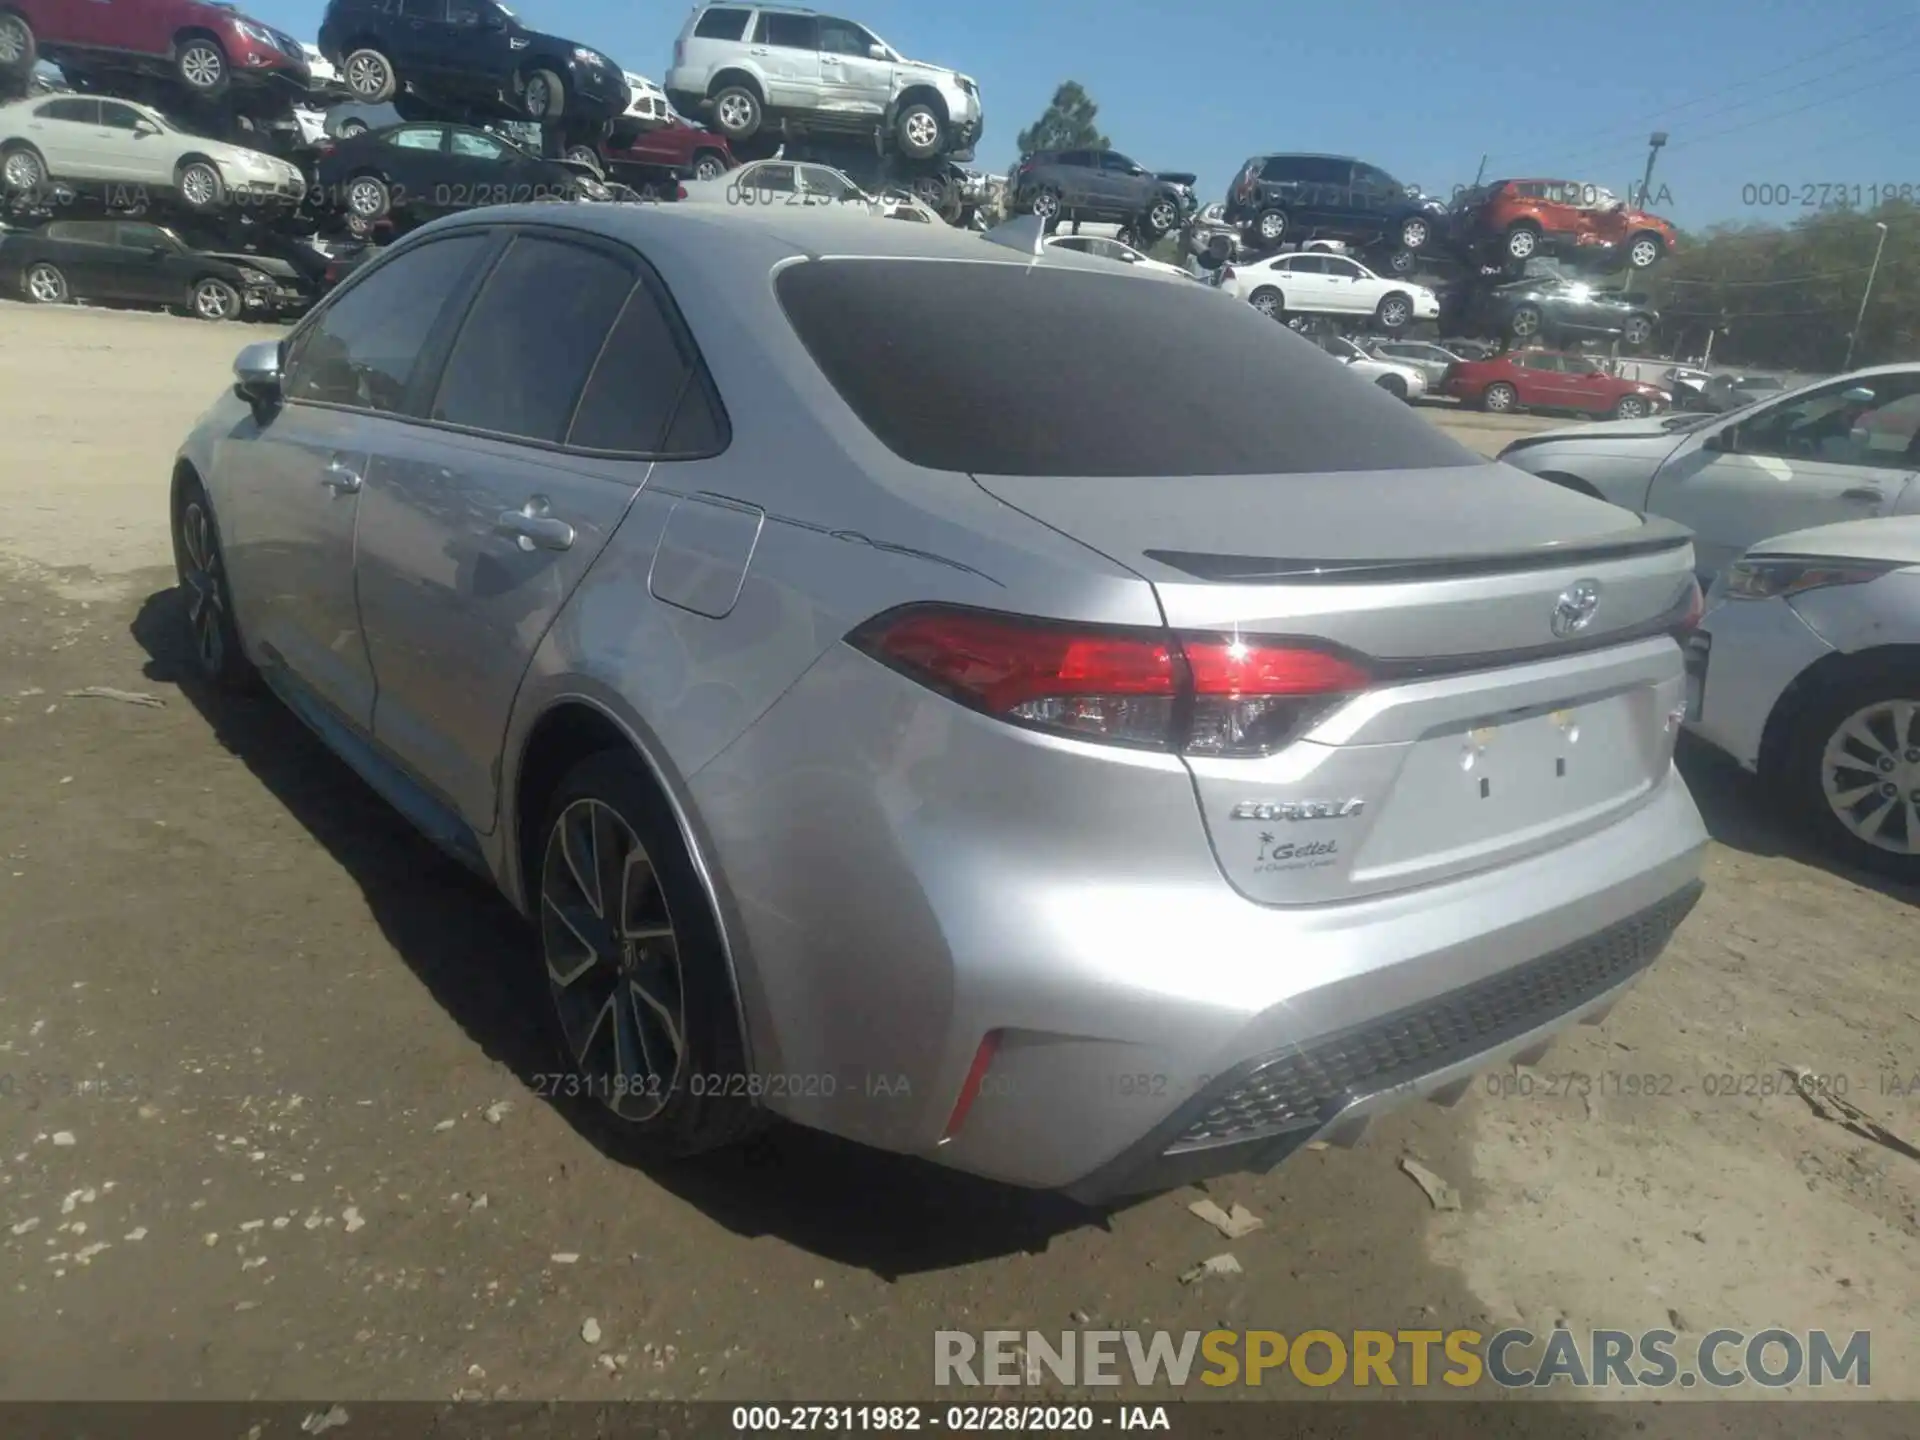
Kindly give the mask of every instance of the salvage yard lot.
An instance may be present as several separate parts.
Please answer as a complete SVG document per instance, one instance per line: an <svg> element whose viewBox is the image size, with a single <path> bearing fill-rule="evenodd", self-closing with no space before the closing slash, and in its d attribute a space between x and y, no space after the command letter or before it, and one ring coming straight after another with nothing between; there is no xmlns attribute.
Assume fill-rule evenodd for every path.
<svg viewBox="0 0 1920 1440"><path fill-rule="evenodd" d="M1894 1135L1920 1142L1920 900L1804 856L1736 773L1689 751L1682 760L1714 835L1706 896L1663 961L1600 1028L1576 1030L1533 1070L1484 1078L1453 1111L1423 1105L1380 1122L1355 1149L1309 1151L1269 1176L1218 1180L1210 1193L1265 1217L1265 1229L1229 1244L1187 1212L1191 1189L1105 1214L784 1129L742 1153L649 1173L630 1164L587 1115L540 1098L533 953L503 903L425 845L270 701L221 701L185 689L164 505L171 452L258 327L0 303L0 795L0 1116L0 1244L15 1300L0 1316L0 1398L422 1397L930 1398L934 1330L1002 1327L1533 1328L1872 1330L1874 1395L1920 1399L1920 1160L1824 1118L1781 1082L1792 1065L1823 1075ZM1487 454L1540 421L1434 410L1428 416ZM1461 1209L1439 1212L1398 1164L1410 1155L1460 1188ZM1230 1248L1245 1274L1180 1285L1183 1270Z"/></svg>

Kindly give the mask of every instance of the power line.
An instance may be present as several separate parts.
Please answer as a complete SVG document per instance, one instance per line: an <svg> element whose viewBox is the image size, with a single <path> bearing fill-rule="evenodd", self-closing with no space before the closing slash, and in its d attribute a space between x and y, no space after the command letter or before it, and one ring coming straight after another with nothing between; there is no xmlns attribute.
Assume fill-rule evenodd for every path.
<svg viewBox="0 0 1920 1440"><path fill-rule="evenodd" d="M1914 83L1917 77L1914 71L1886 77L1872 83L1807 103L1779 113L1679 141L1671 145L1670 149L1685 148L1772 123L1821 106L1845 100L1892 83Z"/></svg>
<svg viewBox="0 0 1920 1440"><path fill-rule="evenodd" d="M1804 284L1836 279L1842 279L1867 272L1872 266L1862 266L1830 272L1820 272L1781 279L1750 281L1733 281L1675 278L1667 279L1668 285L1709 286L1728 288L1769 288Z"/></svg>

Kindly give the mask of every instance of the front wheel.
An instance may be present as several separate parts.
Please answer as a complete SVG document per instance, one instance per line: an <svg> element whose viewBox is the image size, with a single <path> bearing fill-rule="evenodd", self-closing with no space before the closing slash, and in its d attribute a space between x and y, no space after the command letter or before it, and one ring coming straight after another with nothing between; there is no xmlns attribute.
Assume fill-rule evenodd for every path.
<svg viewBox="0 0 1920 1440"><path fill-rule="evenodd" d="M528 856L553 1026L564 1070L557 1092L596 1101L635 1143L664 1159L710 1150L743 1137L758 1117L742 1072L744 1051L724 953L711 907L668 809L641 763L625 751L606 751L583 760L563 779L547 807L537 856Z"/></svg>
<svg viewBox="0 0 1920 1440"><path fill-rule="evenodd" d="M1794 723L1782 760L1785 797L1822 845L1859 865L1907 882L1920 881L1920 673L1890 665L1882 672L1819 688Z"/></svg>
<svg viewBox="0 0 1920 1440"><path fill-rule="evenodd" d="M347 187L345 198L348 215L370 223L386 215L391 208L391 193L385 181L375 175L363 175L354 178Z"/></svg>
<svg viewBox="0 0 1920 1440"><path fill-rule="evenodd" d="M1534 257L1539 247L1539 236L1530 226L1521 224L1509 231L1505 239L1505 253L1508 258L1515 261L1525 261Z"/></svg>
<svg viewBox="0 0 1920 1440"><path fill-rule="evenodd" d="M716 127L729 141L737 144L750 138L761 129L763 117L762 107L758 97L752 91L741 85L729 85L718 91L713 98L713 111Z"/></svg>
<svg viewBox="0 0 1920 1440"><path fill-rule="evenodd" d="M1630 348L1638 348L1645 345L1651 336L1652 322L1644 316L1636 316L1629 319L1623 330L1623 343Z"/></svg>
<svg viewBox="0 0 1920 1440"><path fill-rule="evenodd" d="M384 103L393 99L398 89L397 75L392 62L380 51L368 47L352 51L346 58L342 68L342 77L346 87L356 100L371 104Z"/></svg>
<svg viewBox="0 0 1920 1440"><path fill-rule="evenodd" d="M1411 302L1403 295L1392 294L1383 298L1377 307L1375 319L1380 329L1389 334L1396 334L1405 329L1412 321L1413 309Z"/></svg>
<svg viewBox="0 0 1920 1440"><path fill-rule="evenodd" d="M896 117L895 136L898 147L903 154L915 159L927 159L939 154L944 144L945 130L936 111L927 103L917 102L905 106Z"/></svg>
<svg viewBox="0 0 1920 1440"><path fill-rule="evenodd" d="M241 295L231 284L219 278L209 277L198 282L192 291L191 309L196 318L216 322L235 319L240 315L242 307Z"/></svg>
<svg viewBox="0 0 1920 1440"><path fill-rule="evenodd" d="M1503 382L1499 382L1487 387L1482 397L1482 408L1491 413L1508 413L1517 408L1517 393L1512 386Z"/></svg>
<svg viewBox="0 0 1920 1440"><path fill-rule="evenodd" d="M183 165L177 177L176 188L183 202L194 211L205 212L220 209L226 199L223 180L216 166L205 160L196 160Z"/></svg>
<svg viewBox="0 0 1920 1440"><path fill-rule="evenodd" d="M1642 397L1635 395L1629 395L1620 397L1613 409L1614 418L1625 420L1643 419L1649 412L1649 402Z"/></svg>
<svg viewBox="0 0 1920 1440"><path fill-rule="evenodd" d="M176 496L173 518L173 544L179 587L184 599L189 645L197 677L209 684L233 691L250 689L256 673L246 658L236 624L219 535L207 494L198 480L188 480Z"/></svg>
<svg viewBox="0 0 1920 1440"><path fill-rule="evenodd" d="M47 262L39 262L28 268L22 280L22 288L27 299L37 304L59 304L68 302L72 296L64 273L55 265Z"/></svg>
<svg viewBox="0 0 1920 1440"><path fill-rule="evenodd" d="M1268 209L1261 212L1255 221L1255 233L1260 243L1267 247L1275 247L1283 242L1289 230L1289 221L1285 212L1278 209Z"/></svg>
<svg viewBox="0 0 1920 1440"><path fill-rule="evenodd" d="M1050 230L1059 220L1062 209L1061 197L1058 192L1050 188L1042 188L1033 195L1028 205L1029 212L1041 220L1044 227Z"/></svg>
<svg viewBox="0 0 1920 1440"><path fill-rule="evenodd" d="M709 181L717 179L726 172L727 167L722 157L711 151L699 153L695 158L692 171L693 179L700 181Z"/></svg>
<svg viewBox="0 0 1920 1440"><path fill-rule="evenodd" d="M1172 199L1163 196L1156 199L1147 209L1143 223L1149 243L1157 241L1173 229L1178 222L1180 211Z"/></svg>
<svg viewBox="0 0 1920 1440"><path fill-rule="evenodd" d="M226 55L218 43L210 38L194 37L180 46L177 53L176 66L179 78L188 89L201 96L217 96L225 91L229 78L229 68Z"/></svg>
<svg viewBox="0 0 1920 1440"><path fill-rule="evenodd" d="M1542 312L1533 305L1521 305L1512 312L1507 327L1510 338L1517 341L1523 341L1538 336L1543 329L1544 319Z"/></svg>
<svg viewBox="0 0 1920 1440"><path fill-rule="evenodd" d="M563 115L566 103L564 86L559 76L548 69L537 69L527 74L521 96L526 116L537 122L557 121Z"/></svg>
<svg viewBox="0 0 1920 1440"><path fill-rule="evenodd" d="M565 150L564 159L587 168L597 177L604 178L605 172L600 155L593 147L582 144L576 144Z"/></svg>

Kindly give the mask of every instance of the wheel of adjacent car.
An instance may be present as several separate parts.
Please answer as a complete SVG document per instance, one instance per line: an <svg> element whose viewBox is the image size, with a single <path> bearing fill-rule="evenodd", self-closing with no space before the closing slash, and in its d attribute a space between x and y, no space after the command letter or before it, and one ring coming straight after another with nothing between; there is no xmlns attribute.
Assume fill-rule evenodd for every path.
<svg viewBox="0 0 1920 1440"><path fill-rule="evenodd" d="M1627 248L1627 260L1631 268L1644 270L1656 264L1664 253L1665 246L1658 236L1643 233L1633 238Z"/></svg>
<svg viewBox="0 0 1920 1440"><path fill-rule="evenodd" d="M1049 228L1058 222L1062 209L1062 200L1058 191L1050 187L1043 187L1033 193L1027 204L1028 212L1037 217Z"/></svg>
<svg viewBox="0 0 1920 1440"><path fill-rule="evenodd" d="M763 109L759 97L749 88L741 84L728 84L716 91L713 97L713 112L716 128L732 142L741 142L754 136L762 127Z"/></svg>
<svg viewBox="0 0 1920 1440"><path fill-rule="evenodd" d="M176 68L179 80L191 91L202 96L215 96L225 92L231 74L227 56L218 42L207 36L192 36L180 42L176 48Z"/></svg>
<svg viewBox="0 0 1920 1440"><path fill-rule="evenodd" d="M1890 659L1810 688L1791 721L1777 761L1783 796L1820 844L1865 868L1911 882L1920 881L1920 670L1910 662Z"/></svg>
<svg viewBox="0 0 1920 1440"><path fill-rule="evenodd" d="M726 172L727 166L722 156L712 151L702 151L695 154L692 170L693 178L700 181L710 181L718 178Z"/></svg>
<svg viewBox="0 0 1920 1440"><path fill-rule="evenodd" d="M1623 343L1631 348L1638 348L1647 343L1653 329L1651 320L1644 316L1630 316L1623 329Z"/></svg>
<svg viewBox="0 0 1920 1440"><path fill-rule="evenodd" d="M366 103L383 103L393 99L398 89L397 74L391 61L381 51L371 48L356 48L347 55L341 68L342 81L356 100Z"/></svg>
<svg viewBox="0 0 1920 1440"><path fill-rule="evenodd" d="M1646 398L1636 395L1625 395L1616 402L1612 413L1615 418L1625 420L1642 419L1649 413L1650 405Z"/></svg>
<svg viewBox="0 0 1920 1440"><path fill-rule="evenodd" d="M734 1142L753 1129L759 1114L725 1077L741 1075L745 1054L725 956L711 907L668 807L641 761L625 751L605 751L583 760L563 779L546 807L535 852L528 855L528 887L539 929L550 1016L565 1080L560 1092L590 1098L616 1121L628 1141L663 1158L688 1155Z"/></svg>
<svg viewBox="0 0 1920 1440"><path fill-rule="evenodd" d="M350 118L341 122L338 128L340 138L350 139L367 133L370 128L365 121L357 118Z"/></svg>
<svg viewBox="0 0 1920 1440"><path fill-rule="evenodd" d="M1179 220L1179 207L1169 196L1159 196L1149 205L1143 217L1142 222L1149 243L1156 241L1175 228Z"/></svg>
<svg viewBox="0 0 1920 1440"><path fill-rule="evenodd" d="M1414 270L1418 262L1415 253L1406 249L1396 249L1388 254L1383 263L1387 272L1397 277L1406 276Z"/></svg>
<svg viewBox="0 0 1920 1440"><path fill-rule="evenodd" d="M1512 260L1523 261L1533 258L1539 247L1539 233L1529 224L1522 222L1511 227L1505 238L1505 255Z"/></svg>
<svg viewBox="0 0 1920 1440"><path fill-rule="evenodd" d="M557 74L545 68L539 68L527 73L521 94L522 104L527 116L536 121L554 121L560 119L565 110L566 100L564 84Z"/></svg>
<svg viewBox="0 0 1920 1440"><path fill-rule="evenodd" d="M939 154L945 146L946 128L937 110L928 102L916 101L903 106L896 116L894 128L897 146L904 155L917 159L927 159Z"/></svg>
<svg viewBox="0 0 1920 1440"><path fill-rule="evenodd" d="M357 175L349 182L345 194L345 203L349 215L370 223L386 215L391 207L391 192L385 181L379 175Z"/></svg>
<svg viewBox="0 0 1920 1440"><path fill-rule="evenodd" d="M1513 386L1504 382L1497 382L1488 386L1482 396L1482 407L1489 412L1504 413L1514 410L1517 405L1517 393Z"/></svg>
<svg viewBox="0 0 1920 1440"><path fill-rule="evenodd" d="M22 290L28 300L41 304L64 304L72 297L65 274L55 265L47 262L37 262L26 269L22 277Z"/></svg>
<svg viewBox="0 0 1920 1440"><path fill-rule="evenodd" d="M175 188L182 201L192 209L203 212L216 210L224 204L226 197L224 183L217 167L210 160L194 159L183 162L176 176Z"/></svg>
<svg viewBox="0 0 1920 1440"><path fill-rule="evenodd" d="M1275 287L1267 286L1256 290L1249 298L1249 302L1256 311L1275 319L1284 319L1285 313L1283 293Z"/></svg>
<svg viewBox="0 0 1920 1440"><path fill-rule="evenodd" d="M1543 313L1538 307L1530 304L1522 304L1514 309L1509 316L1507 329L1511 337L1517 340L1529 339L1540 334L1544 323Z"/></svg>
<svg viewBox="0 0 1920 1440"><path fill-rule="evenodd" d="M10 12L0 12L0 72L23 75L31 72L37 60L37 43L33 30L23 16Z"/></svg>
<svg viewBox="0 0 1920 1440"><path fill-rule="evenodd" d="M231 283L216 277L206 277L196 282L191 293L191 311L196 318L216 322L231 320L240 317L243 302L238 291Z"/></svg>
<svg viewBox="0 0 1920 1440"><path fill-rule="evenodd" d="M1375 321L1380 328L1390 334L1403 330L1412 322L1413 308L1411 300L1405 295L1395 292L1383 297L1376 309Z"/></svg>
<svg viewBox="0 0 1920 1440"><path fill-rule="evenodd" d="M582 144L575 144L565 151L564 158L571 162L588 167L595 176L604 178L605 171L599 154L593 147Z"/></svg>
<svg viewBox="0 0 1920 1440"><path fill-rule="evenodd" d="M1424 216L1410 216L1403 221L1399 233L1399 241L1401 248L1407 251L1417 251L1426 246L1432 237L1431 225Z"/></svg>
<svg viewBox="0 0 1920 1440"><path fill-rule="evenodd" d="M1259 214L1255 222L1255 233L1260 243L1266 246L1276 246L1283 242L1288 232L1290 222L1285 212L1276 208L1268 208Z"/></svg>
<svg viewBox="0 0 1920 1440"><path fill-rule="evenodd" d="M13 194L29 195L43 188L49 179L46 163L38 150L30 145L22 143L0 150L0 187Z"/></svg>
<svg viewBox="0 0 1920 1440"><path fill-rule="evenodd" d="M173 505L172 538L179 588L183 598L190 653L198 679L226 690L239 691L251 688L256 673L246 658L236 622L219 533L206 492L197 479L188 479L178 488Z"/></svg>
<svg viewBox="0 0 1920 1440"><path fill-rule="evenodd" d="M1376 381L1376 385L1401 400L1406 400L1408 393L1408 388L1404 379L1398 375L1387 374L1379 377Z"/></svg>

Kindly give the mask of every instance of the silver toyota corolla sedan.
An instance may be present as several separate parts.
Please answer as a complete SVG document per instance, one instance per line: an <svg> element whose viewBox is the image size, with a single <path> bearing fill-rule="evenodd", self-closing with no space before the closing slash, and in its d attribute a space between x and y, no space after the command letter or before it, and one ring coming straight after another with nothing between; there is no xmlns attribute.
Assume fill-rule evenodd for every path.
<svg viewBox="0 0 1920 1440"><path fill-rule="evenodd" d="M1458 1097L1476 1069L1535 1052L1563 1025L1600 1016L1653 959L1696 899L1704 830L1670 758L1685 704L1680 643L1700 608L1686 533L1482 459L1246 305L1183 281L940 228L698 207L534 207L476 211L422 228L355 273L278 345L254 346L177 456L170 503L186 609L207 680L265 684L426 834L493 880L533 921L565 1065L651 1149L682 1154L734 1139L765 1113L1003 1180L1099 1200L1276 1162L1312 1137L1349 1142L1377 1109L1409 1096Z"/></svg>

